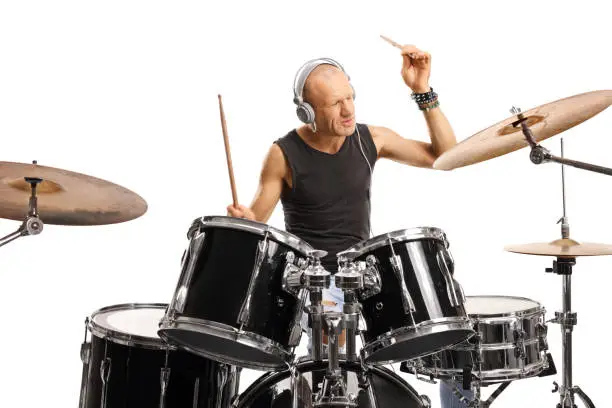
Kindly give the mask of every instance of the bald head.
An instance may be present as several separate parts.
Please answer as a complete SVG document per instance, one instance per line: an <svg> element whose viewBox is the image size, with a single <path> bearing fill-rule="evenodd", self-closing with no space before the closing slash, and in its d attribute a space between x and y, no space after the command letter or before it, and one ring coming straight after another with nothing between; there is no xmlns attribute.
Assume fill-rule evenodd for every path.
<svg viewBox="0 0 612 408"><path fill-rule="evenodd" d="M350 84L348 76L339 68L333 65L327 64L323 64L318 66L313 70L305 81L303 93L304 100L311 105L315 113L315 129L318 129L320 133L332 136L347 136L353 134L355 124L354 120L353 89Z"/></svg>
<svg viewBox="0 0 612 408"><path fill-rule="evenodd" d="M348 79L341 69L331 64L323 64L316 67L309 75L305 82L303 92L304 100L310 103L311 105L316 104L316 100L319 99L331 90L330 88L337 84L341 83L343 79L348 83Z"/></svg>

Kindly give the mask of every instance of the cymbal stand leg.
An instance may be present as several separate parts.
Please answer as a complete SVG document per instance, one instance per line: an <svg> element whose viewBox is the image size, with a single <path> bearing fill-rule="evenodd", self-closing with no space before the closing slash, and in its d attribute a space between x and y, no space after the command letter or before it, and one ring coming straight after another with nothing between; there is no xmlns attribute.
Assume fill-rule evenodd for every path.
<svg viewBox="0 0 612 408"><path fill-rule="evenodd" d="M29 201L29 208L28 215L21 225L15 232L11 233L4 237L0 238L0 247L1 247L23 236L32 235L38 235L43 229L43 223L38 216L36 191L38 183L42 182L41 178L25 177L26 182L30 183L31 187L31 195Z"/></svg>

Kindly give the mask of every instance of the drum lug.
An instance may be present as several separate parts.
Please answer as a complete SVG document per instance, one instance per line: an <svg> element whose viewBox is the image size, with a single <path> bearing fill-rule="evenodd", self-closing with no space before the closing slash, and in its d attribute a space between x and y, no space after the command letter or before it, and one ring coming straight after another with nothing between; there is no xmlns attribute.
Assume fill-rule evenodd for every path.
<svg viewBox="0 0 612 408"><path fill-rule="evenodd" d="M400 285L402 296L402 302L405 313L412 313L416 311L416 309L412 298L409 293L404 279L404 274L403 267L400 256L393 254L389 259L393 270Z"/></svg>
<svg viewBox="0 0 612 408"><path fill-rule="evenodd" d="M293 251L288 251L286 255L286 263L283 274L282 285L283 290L288 293L297 297L300 290L303 286L303 277L304 271L308 263L304 258L298 258L296 266L296 257Z"/></svg>
<svg viewBox="0 0 612 408"><path fill-rule="evenodd" d="M165 405L166 399L167 387L168 385L170 374L171 369L166 367L165 367L160 370L160 384L161 388L160 397L159 408L165 408L166 404Z"/></svg>
<svg viewBox="0 0 612 408"><path fill-rule="evenodd" d="M101 400L100 404L101 408L106 408L107 404L107 394L108 380L110 375L112 362L110 357L105 357L101 364L100 369L100 375L102 383Z"/></svg>
<svg viewBox="0 0 612 408"><path fill-rule="evenodd" d="M219 367L219 370L217 374L218 379L218 383L221 390L225 389L229 382L231 378L229 371L231 369L226 365L222 365L224 366ZM214 408L223 408L223 404L224 392L219 392L217 396L217 400ZM194 390L194 394L199 392L199 376L198 378L198 389ZM198 399L194 396L194 407L198 403Z"/></svg>
<svg viewBox="0 0 612 408"><path fill-rule="evenodd" d="M308 294L308 291L305 289L301 289L298 296L299 301L298 303L298 307L296 311L296 315L294 316L293 323L291 331L288 342L288 346L293 347L297 347L301 338L302 331L301 318Z"/></svg>
<svg viewBox="0 0 612 408"><path fill-rule="evenodd" d="M263 240L259 241L257 247L255 263L245 298L241 307L237 323L244 325L247 323L250 317L251 301L256 282L268 248L268 233L266 233Z"/></svg>
<svg viewBox="0 0 612 408"><path fill-rule="evenodd" d="M547 333L548 329L547 325L546 325L542 323L537 323L536 326L536 333L538 337L538 343L540 351L544 351L548 350Z"/></svg>
<svg viewBox="0 0 612 408"><path fill-rule="evenodd" d="M458 284L455 280L452 275L451 270L442 252L437 252L436 257L446 283L447 292L450 303L453 307L458 307L465 303L465 299L464 301L465 296L462 289L461 285L458 285L459 289L457 288L456 283Z"/></svg>
<svg viewBox="0 0 612 408"><path fill-rule="evenodd" d="M515 357L524 360L526 357L526 347L524 341L526 334L525 330L520 329L516 329L514 332Z"/></svg>
<svg viewBox="0 0 612 408"><path fill-rule="evenodd" d="M81 345L80 355L81 359L81 360L83 364L88 364L90 359L91 349L91 343L85 342Z"/></svg>
<svg viewBox="0 0 612 408"><path fill-rule="evenodd" d="M363 300L380 293L382 286L382 280L377 265L377 261L374 255L368 255L366 258L365 269L363 273L363 289L359 296Z"/></svg>

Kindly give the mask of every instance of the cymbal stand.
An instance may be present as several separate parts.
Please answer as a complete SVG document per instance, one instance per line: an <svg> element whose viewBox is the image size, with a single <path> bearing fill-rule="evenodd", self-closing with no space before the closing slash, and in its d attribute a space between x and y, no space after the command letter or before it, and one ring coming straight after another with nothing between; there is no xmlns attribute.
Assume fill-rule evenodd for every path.
<svg viewBox="0 0 612 408"><path fill-rule="evenodd" d="M0 247L1 247L23 236L34 235L38 235L43 229L43 223L38 216L37 201L36 190L39 183L43 181L41 178L25 177L25 181L31 185L31 195L29 201L29 210L25 220L16 231L0 239Z"/></svg>
<svg viewBox="0 0 612 408"><path fill-rule="evenodd" d="M579 386L573 385L572 369L572 362L573 358L572 351L573 340L572 336L573 328L577 323L577 313L571 311L572 300L571 291L571 282L572 269L576 262L576 257L558 257L553 263L552 268L546 268L546 272L553 273L563 277L562 296L563 312L555 312L555 318L549 321L561 325L562 339L562 384L560 387L555 381L553 392L559 392L560 396L560 402L556 408L576 408L574 396L578 395L586 406L590 408L595 408L595 405ZM570 228L566 212L566 199L564 163L565 162L561 161L562 178L563 216L559 221L561 224L561 234L563 239L568 239L570 235ZM563 157L563 139L561 139L561 153Z"/></svg>
<svg viewBox="0 0 612 408"><path fill-rule="evenodd" d="M513 107L510 112L515 115L516 113L518 120L512 124L516 127L520 125L524 135L531 148L530 159L534 164L540 164L550 162L554 162L571 166L577 168L594 172L607 175L612 175L612 169L605 167L559 157L551 154L550 151L538 144L535 140L531 131L526 122L527 120L521 112L520 108Z"/></svg>

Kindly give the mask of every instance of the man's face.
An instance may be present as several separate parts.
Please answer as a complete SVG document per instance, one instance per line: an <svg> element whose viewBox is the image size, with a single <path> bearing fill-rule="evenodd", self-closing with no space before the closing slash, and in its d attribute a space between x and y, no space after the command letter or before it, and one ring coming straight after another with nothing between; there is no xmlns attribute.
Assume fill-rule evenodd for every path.
<svg viewBox="0 0 612 408"><path fill-rule="evenodd" d="M334 136L349 136L353 134L355 130L355 111L353 99L353 90L346 75L336 67L326 65L316 68L308 79L308 102L312 105L315 112L316 131Z"/></svg>

